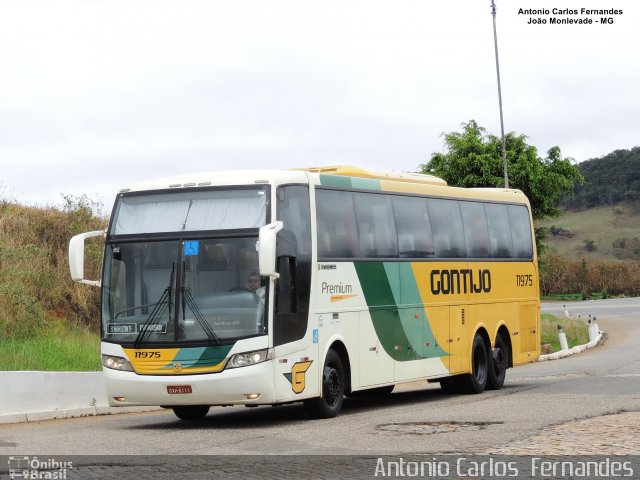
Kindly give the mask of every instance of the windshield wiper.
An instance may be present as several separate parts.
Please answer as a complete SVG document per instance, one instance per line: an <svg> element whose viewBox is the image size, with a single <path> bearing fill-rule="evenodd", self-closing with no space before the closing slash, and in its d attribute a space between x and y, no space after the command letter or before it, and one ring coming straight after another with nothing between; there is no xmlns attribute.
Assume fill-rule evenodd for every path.
<svg viewBox="0 0 640 480"><path fill-rule="evenodd" d="M169 285L164 290L159 300L155 303L152 311L145 322L140 326L140 330L133 345L137 348L142 342L145 336L149 333L151 325L156 323L156 319L160 317L162 312L164 311L164 307L168 305L169 312L171 309L171 298L172 286L174 282L175 272L175 262L172 263L172 269L170 275Z"/></svg>
<svg viewBox="0 0 640 480"><path fill-rule="evenodd" d="M213 330L210 326L206 317L203 315L191 293L191 289L187 287L182 287L183 313L183 319L186 312L186 306L188 306L193 313L195 318L198 322L211 342L215 344L220 344L220 340Z"/></svg>
<svg viewBox="0 0 640 480"><path fill-rule="evenodd" d="M183 320L185 320L186 314L186 307L189 307L203 330L211 342L217 345L220 345L220 340L209 324L207 319L200 310L193 296L189 287L181 286L182 300L182 308ZM185 285L186 268L183 261L182 276L182 285Z"/></svg>

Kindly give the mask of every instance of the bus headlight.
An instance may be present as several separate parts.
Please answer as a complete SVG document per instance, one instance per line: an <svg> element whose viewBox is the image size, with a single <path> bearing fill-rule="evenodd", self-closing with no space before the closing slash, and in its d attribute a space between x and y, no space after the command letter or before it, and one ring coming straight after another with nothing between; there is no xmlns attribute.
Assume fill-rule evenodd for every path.
<svg viewBox="0 0 640 480"><path fill-rule="evenodd" d="M128 360L122 357L113 356L109 355L104 355L103 353L102 358L102 363L104 367L111 369L122 371L133 371L132 367Z"/></svg>
<svg viewBox="0 0 640 480"><path fill-rule="evenodd" d="M253 365L269 360L273 358L273 349L264 349L260 350L242 353L232 355L227 365L227 368L235 368Z"/></svg>

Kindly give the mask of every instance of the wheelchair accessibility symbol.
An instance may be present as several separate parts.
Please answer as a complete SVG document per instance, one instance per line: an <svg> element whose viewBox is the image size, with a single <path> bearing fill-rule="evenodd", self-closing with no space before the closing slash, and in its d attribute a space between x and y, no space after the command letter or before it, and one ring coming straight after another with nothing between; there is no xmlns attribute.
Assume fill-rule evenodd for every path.
<svg viewBox="0 0 640 480"><path fill-rule="evenodd" d="M184 244L184 250L183 252L184 256L197 256L199 251L199 241L185 241Z"/></svg>

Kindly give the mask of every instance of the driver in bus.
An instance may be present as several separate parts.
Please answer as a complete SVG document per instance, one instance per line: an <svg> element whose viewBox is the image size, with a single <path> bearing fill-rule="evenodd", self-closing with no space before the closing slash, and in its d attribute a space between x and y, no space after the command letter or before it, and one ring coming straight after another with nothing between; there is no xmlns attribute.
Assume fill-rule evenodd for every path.
<svg viewBox="0 0 640 480"><path fill-rule="evenodd" d="M248 280L249 290L258 296L261 302L264 303L265 291L265 287L261 285L261 281L260 277L256 271L249 273Z"/></svg>

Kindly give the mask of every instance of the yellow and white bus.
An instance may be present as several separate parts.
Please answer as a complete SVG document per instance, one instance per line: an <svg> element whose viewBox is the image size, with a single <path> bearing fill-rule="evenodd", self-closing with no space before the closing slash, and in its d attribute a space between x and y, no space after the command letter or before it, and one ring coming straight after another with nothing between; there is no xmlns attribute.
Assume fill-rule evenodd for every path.
<svg viewBox="0 0 640 480"><path fill-rule="evenodd" d="M430 175L372 171L343 166L281 171L218 172L178 177L132 185L118 193L107 230L77 235L68 246L72 279L102 287L101 353L110 406L158 405L172 408L180 419L204 418L212 405L269 405L302 401L311 417L322 418L337 416L345 395L390 393L396 384L420 379L439 382L446 392L480 393L486 388L501 389L507 368L537 359L540 352L538 271L530 207L527 199L519 190L455 188ZM106 238L102 280L84 280L84 240L101 234Z"/></svg>

